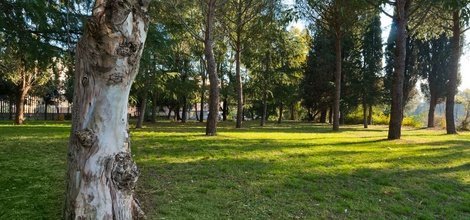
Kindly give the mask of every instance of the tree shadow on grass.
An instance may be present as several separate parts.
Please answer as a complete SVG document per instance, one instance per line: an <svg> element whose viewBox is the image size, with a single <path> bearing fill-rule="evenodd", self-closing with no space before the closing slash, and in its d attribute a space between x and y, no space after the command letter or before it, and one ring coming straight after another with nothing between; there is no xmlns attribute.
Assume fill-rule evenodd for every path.
<svg viewBox="0 0 470 220"><path fill-rule="evenodd" d="M235 139L213 139L209 138L203 139L192 139L185 135L180 136L171 136L171 138L163 136L143 139L139 139L133 142L134 151L142 155L154 155L160 157L164 157L168 156L177 158L180 157L193 157L191 158L205 157L220 153L235 156L247 153L260 152L258 153L277 151L300 149L315 149L321 147L329 147L337 150L327 149L326 152L343 151L337 148L347 149L349 152L356 146L377 144L385 141L385 139L368 139L359 141L329 142L311 142L299 141L296 139Z"/></svg>
<svg viewBox="0 0 470 220"><path fill-rule="evenodd" d="M361 168L336 172L316 169L304 169L295 162L277 161L271 162L253 159L237 159L222 158L218 159L194 161L187 163L158 164L142 163L143 174L139 192L144 199L144 207L151 218L164 218L173 219L177 218L208 219L230 218L249 219L294 218L301 219L324 218L453 218L467 219L470 215L468 200L470 191L467 185L452 178L443 177L443 174L468 170L468 165L436 169L418 169L410 170Z"/></svg>

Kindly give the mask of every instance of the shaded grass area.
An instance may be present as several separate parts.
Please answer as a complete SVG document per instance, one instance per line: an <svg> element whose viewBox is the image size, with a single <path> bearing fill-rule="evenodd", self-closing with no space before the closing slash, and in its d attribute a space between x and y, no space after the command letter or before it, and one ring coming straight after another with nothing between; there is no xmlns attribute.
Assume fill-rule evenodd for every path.
<svg viewBox="0 0 470 220"><path fill-rule="evenodd" d="M163 122L132 130L133 153L142 173L137 190L149 219L310 219L325 218L398 219L409 218L432 219L470 219L470 132L457 135L444 135L441 130L405 129L402 140L386 141L386 127L374 126L367 130L354 126L346 126L339 132L333 133L327 126L298 123L271 124L261 129L253 123L242 129L232 129L233 124L222 123L217 137L204 137L204 124L195 123L179 124ZM67 124L36 124L18 127L0 123L0 219L60 219L63 196L66 150L69 128Z"/></svg>

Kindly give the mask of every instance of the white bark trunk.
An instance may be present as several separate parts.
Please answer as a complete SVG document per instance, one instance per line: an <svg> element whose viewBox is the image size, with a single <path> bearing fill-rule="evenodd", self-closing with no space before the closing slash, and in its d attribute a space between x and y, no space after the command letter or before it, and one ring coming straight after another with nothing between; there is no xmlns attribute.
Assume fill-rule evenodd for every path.
<svg viewBox="0 0 470 220"><path fill-rule="evenodd" d="M139 172L131 157L127 115L127 106L130 87L138 71L138 67L146 36L148 23L147 14L148 1L142 0L96 0L92 16L87 23L85 33L77 46L76 73L72 130L70 138L68 157L67 190L64 211L64 219L133 219L145 217L133 193Z"/></svg>

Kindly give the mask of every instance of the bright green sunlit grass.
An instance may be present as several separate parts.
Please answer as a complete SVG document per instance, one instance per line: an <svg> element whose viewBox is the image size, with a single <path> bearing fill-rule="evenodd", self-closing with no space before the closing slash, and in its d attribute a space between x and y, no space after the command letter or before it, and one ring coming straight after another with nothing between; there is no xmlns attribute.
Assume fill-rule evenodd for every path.
<svg viewBox="0 0 470 220"><path fill-rule="evenodd" d="M404 129L402 140L386 141L386 127L373 126L367 130L356 126L346 126L339 132L330 132L330 128L319 125L292 123L279 125L271 124L264 128L253 126L237 130L232 128L233 124L222 124L217 137L205 137L203 124L195 123L180 124L163 122L132 131L133 153L142 172L137 191L149 219L309 219L328 218L393 219L415 218L428 219L470 219L470 132L457 135L444 135L442 130ZM62 123L15 126L3 123L0 127L0 219L60 219L63 199L65 163L69 125Z"/></svg>

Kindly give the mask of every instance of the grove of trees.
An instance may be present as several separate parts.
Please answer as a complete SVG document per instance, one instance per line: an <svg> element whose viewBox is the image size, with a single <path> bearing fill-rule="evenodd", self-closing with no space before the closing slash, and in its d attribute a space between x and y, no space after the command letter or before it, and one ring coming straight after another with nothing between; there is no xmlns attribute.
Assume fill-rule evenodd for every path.
<svg viewBox="0 0 470 220"><path fill-rule="evenodd" d="M0 0L0 98L7 100L15 110L15 124L23 124L25 100L28 96L44 97L45 104L54 97L63 96L73 105L72 130L68 152L67 193L64 218L107 218L126 219L143 215L132 192L138 177L138 170L131 156L128 129L128 106L137 107L136 128L142 128L145 121L154 122L162 119L161 110L166 109L165 117L185 123L192 118L206 123L206 136L217 136L218 121L233 120L235 128L242 128L244 120L258 120L263 127L267 121L300 120L331 124L333 131L338 131L343 123L361 123L365 128L374 123L374 117L384 117L389 127L388 140L400 139L406 106L422 93L429 106L427 114L427 127L435 127L435 109L438 104L445 103L445 125L447 134L457 134L455 108L460 80L459 64L465 44L464 33L469 29L470 15L470 0L295 0L292 6L281 0L76 0L52 1ZM392 21L387 40L383 38L381 19L388 16ZM467 90L457 101L466 105ZM306 28L295 27L294 22L304 23ZM468 127L468 109L463 123Z"/></svg>

